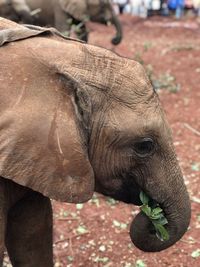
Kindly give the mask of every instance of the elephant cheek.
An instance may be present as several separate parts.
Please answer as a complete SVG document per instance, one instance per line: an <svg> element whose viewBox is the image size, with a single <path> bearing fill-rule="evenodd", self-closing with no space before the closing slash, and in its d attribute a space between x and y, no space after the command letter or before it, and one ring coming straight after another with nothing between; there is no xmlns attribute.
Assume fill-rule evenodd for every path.
<svg viewBox="0 0 200 267"><path fill-rule="evenodd" d="M116 192L120 190L122 186L122 181L120 179L116 179L117 178L113 179L95 179L95 191L100 193L108 195L112 195Z"/></svg>

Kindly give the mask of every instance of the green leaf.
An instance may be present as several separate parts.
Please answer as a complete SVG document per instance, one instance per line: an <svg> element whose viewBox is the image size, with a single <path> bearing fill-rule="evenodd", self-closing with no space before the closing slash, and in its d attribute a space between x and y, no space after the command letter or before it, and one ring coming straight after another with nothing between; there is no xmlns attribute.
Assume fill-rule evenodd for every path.
<svg viewBox="0 0 200 267"><path fill-rule="evenodd" d="M149 197L142 191L141 191L139 196L141 201L144 205L148 205L149 199Z"/></svg>
<svg viewBox="0 0 200 267"><path fill-rule="evenodd" d="M74 259L72 256L67 256L68 261L72 262Z"/></svg>
<svg viewBox="0 0 200 267"><path fill-rule="evenodd" d="M121 223L119 221L115 220L113 220L113 225L117 227L120 227Z"/></svg>
<svg viewBox="0 0 200 267"><path fill-rule="evenodd" d="M122 229L126 229L128 226L126 223L122 223L116 220L113 220L113 225L116 227L118 227Z"/></svg>
<svg viewBox="0 0 200 267"><path fill-rule="evenodd" d="M110 204L108 205L113 206L117 204L119 202L114 199L110 197L107 197L106 200L107 204Z"/></svg>
<svg viewBox="0 0 200 267"><path fill-rule="evenodd" d="M63 211L63 217L67 217L69 214L69 212L65 211Z"/></svg>
<svg viewBox="0 0 200 267"><path fill-rule="evenodd" d="M167 220L165 217L163 212L159 213L160 214L156 214L154 215L153 213L154 209L152 209L152 213L151 214L150 219L156 221L158 223L162 224L163 225L169 222Z"/></svg>
<svg viewBox="0 0 200 267"><path fill-rule="evenodd" d="M99 262L106 263L110 260L109 259L108 257L101 257L97 256L94 260L94 262Z"/></svg>
<svg viewBox="0 0 200 267"><path fill-rule="evenodd" d="M165 241L169 240L169 235L167 231L164 226L153 222L153 224L156 230L156 235L161 241Z"/></svg>
<svg viewBox="0 0 200 267"><path fill-rule="evenodd" d="M79 210L83 208L83 204L81 203L77 204L76 203L76 208Z"/></svg>
<svg viewBox="0 0 200 267"><path fill-rule="evenodd" d="M127 229L127 224L125 223L121 223L120 226L121 229Z"/></svg>
<svg viewBox="0 0 200 267"><path fill-rule="evenodd" d="M136 263L135 267L147 267L147 265L143 262L145 261L143 261L140 259L139 258L136 262Z"/></svg>
<svg viewBox="0 0 200 267"><path fill-rule="evenodd" d="M141 191L140 194L140 200L144 203L144 202L148 204L144 204L140 207L140 208L143 213L147 216L154 226L156 231L156 236L162 241L168 240L169 239L169 235L167 231L164 226L165 225L168 223L167 219L165 218L164 213L162 209L157 202L153 200L148 198L145 194L145 193Z"/></svg>
<svg viewBox="0 0 200 267"><path fill-rule="evenodd" d="M169 222L168 221L164 216L164 214L162 217L157 220L156 221L157 224L165 225Z"/></svg>
<svg viewBox="0 0 200 267"><path fill-rule="evenodd" d="M200 249L198 249L194 251L191 253L191 255L193 258L197 258L200 257Z"/></svg>
<svg viewBox="0 0 200 267"><path fill-rule="evenodd" d="M200 163L193 163L191 167L192 171L200 171Z"/></svg>
<svg viewBox="0 0 200 267"><path fill-rule="evenodd" d="M78 234L84 234L88 232L89 231L85 228L87 227L81 226L79 226L76 230Z"/></svg>
<svg viewBox="0 0 200 267"><path fill-rule="evenodd" d="M153 208L151 214L149 217L151 220L155 220L156 221L160 220L161 217L162 219L162 213L160 214L153 214Z"/></svg>
<svg viewBox="0 0 200 267"><path fill-rule="evenodd" d="M151 211L152 213L151 208L147 205L143 205L142 207L141 205L141 209L149 218L151 215Z"/></svg>
<svg viewBox="0 0 200 267"><path fill-rule="evenodd" d="M156 207L156 208L152 210L152 215L157 215L161 213L162 213L163 210L159 207Z"/></svg>

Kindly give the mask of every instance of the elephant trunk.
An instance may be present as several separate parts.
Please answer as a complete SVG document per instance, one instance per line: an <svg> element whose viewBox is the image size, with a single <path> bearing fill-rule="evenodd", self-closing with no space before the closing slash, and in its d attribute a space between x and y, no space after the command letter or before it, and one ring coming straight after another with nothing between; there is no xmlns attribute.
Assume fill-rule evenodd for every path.
<svg viewBox="0 0 200 267"><path fill-rule="evenodd" d="M117 45L121 42L123 34L122 32L122 28L121 24L119 20L115 14L113 14L111 22L115 27L116 29L116 35L112 40L112 44Z"/></svg>
<svg viewBox="0 0 200 267"><path fill-rule="evenodd" d="M155 252L163 250L169 247L178 241L183 235L187 230L190 221L191 211L190 203L188 194L185 186L183 180L181 173L176 171L175 175L167 180L167 190L166 186L157 184L157 187L155 184L155 179L153 182L142 188L148 195L158 203L163 210L165 216L168 222L165 227L169 235L169 239L162 241L156 236L155 230L153 225L149 218L142 212L139 213L134 220L131 225L130 234L131 239L135 246L144 251L149 252Z"/></svg>

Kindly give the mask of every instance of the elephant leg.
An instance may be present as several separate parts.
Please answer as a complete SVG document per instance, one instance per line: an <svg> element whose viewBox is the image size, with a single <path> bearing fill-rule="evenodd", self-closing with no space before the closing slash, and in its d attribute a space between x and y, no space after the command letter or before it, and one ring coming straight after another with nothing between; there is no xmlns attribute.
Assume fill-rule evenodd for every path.
<svg viewBox="0 0 200 267"><path fill-rule="evenodd" d="M5 232L5 222L4 217L0 216L0 267L3 265L4 250L5 250L4 244Z"/></svg>
<svg viewBox="0 0 200 267"><path fill-rule="evenodd" d="M14 267L53 267L52 236L52 210L50 200L42 195L36 192L32 191L27 194L24 198L19 201L10 209L8 213L7 224L7 228L5 241L9 256L12 263Z"/></svg>
<svg viewBox="0 0 200 267"><path fill-rule="evenodd" d="M6 224L7 220L6 219L7 215L7 211L6 200L7 200L5 196L5 190L4 181L3 181L0 176L0 267L3 265L3 260L5 248L5 242Z"/></svg>
<svg viewBox="0 0 200 267"><path fill-rule="evenodd" d="M59 30L59 31L63 33L67 33L68 36L70 33L71 25L72 27L70 20L72 21L71 16L70 16L62 10L59 4L57 2L56 5L54 7L54 20L55 28Z"/></svg>
<svg viewBox="0 0 200 267"><path fill-rule="evenodd" d="M84 22L75 20L74 23L75 25L76 23L77 27L76 33L78 38L83 41L88 42L88 32L86 26Z"/></svg>

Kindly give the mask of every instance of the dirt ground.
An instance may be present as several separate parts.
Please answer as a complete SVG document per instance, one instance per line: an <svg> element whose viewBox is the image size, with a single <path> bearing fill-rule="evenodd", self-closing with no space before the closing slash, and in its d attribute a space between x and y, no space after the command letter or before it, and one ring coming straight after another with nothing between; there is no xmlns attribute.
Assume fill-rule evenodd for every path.
<svg viewBox="0 0 200 267"><path fill-rule="evenodd" d="M196 20L186 19L182 21L176 21L172 19L154 17L148 20L138 19L124 14L121 18L124 30L124 40L118 47L111 46L110 40L114 33L114 28L93 24L88 24L91 30L90 43L111 49L123 56L138 60L145 66L150 74L154 85L159 88L158 92L172 128L174 137L174 142L187 186L191 197L192 209L192 219L188 231L181 240L172 247L160 253L145 253L132 246L129 236L129 225L138 210L136 207L118 202L112 199L95 194L92 200L85 204L76 205L53 202L54 212L54 243L55 267L133 267L200 267L200 261L200 135L200 25Z"/></svg>

